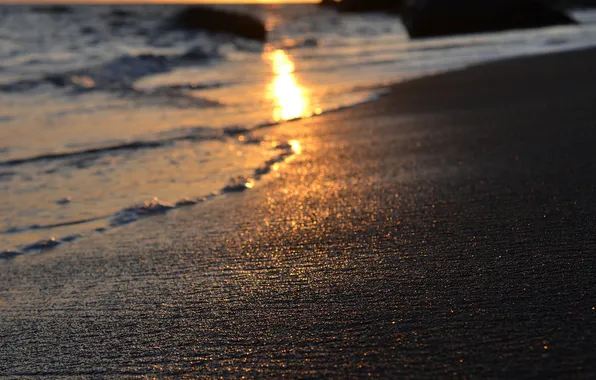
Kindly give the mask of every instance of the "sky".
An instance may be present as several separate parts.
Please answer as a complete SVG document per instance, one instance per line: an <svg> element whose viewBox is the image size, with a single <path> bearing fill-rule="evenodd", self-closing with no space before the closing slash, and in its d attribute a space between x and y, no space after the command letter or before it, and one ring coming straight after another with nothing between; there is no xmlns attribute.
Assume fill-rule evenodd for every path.
<svg viewBox="0 0 596 380"><path fill-rule="evenodd" d="M14 0L2 1L0 0L0 3L23 3L27 4L40 3L49 3L53 4L60 3L82 3L86 4L97 3L107 3L111 4L122 3L206 3L211 4L218 3L222 4L229 3L249 3L264 4L287 3L315 3L320 1L318 0L90 0L58 0L60 1L52 0Z"/></svg>

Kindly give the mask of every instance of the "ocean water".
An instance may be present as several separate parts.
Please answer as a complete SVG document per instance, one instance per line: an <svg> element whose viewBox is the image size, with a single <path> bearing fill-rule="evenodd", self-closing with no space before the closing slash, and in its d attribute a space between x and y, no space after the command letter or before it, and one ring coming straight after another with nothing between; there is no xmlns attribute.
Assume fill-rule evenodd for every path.
<svg viewBox="0 0 596 380"><path fill-rule="evenodd" d="M0 6L0 191L0 259L36 252L136 221L141 218L255 187L287 158L300 152L300 141L280 141L273 136L255 137L254 133L280 123L292 129L292 121L373 100L383 95L388 84L490 60L582 48L596 44L596 11L573 11L581 25L416 41L409 40L398 17L379 14L343 15L311 5L233 5L225 7L255 15L264 20L270 33L266 44L226 35L168 30L167 21L182 6L170 5L78 5L60 9L31 6Z"/></svg>

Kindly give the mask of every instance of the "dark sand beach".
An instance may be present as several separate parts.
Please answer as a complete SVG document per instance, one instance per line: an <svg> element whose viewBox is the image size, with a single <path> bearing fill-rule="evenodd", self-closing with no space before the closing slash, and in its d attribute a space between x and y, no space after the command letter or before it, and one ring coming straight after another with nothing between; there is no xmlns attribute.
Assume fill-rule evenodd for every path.
<svg viewBox="0 0 596 380"><path fill-rule="evenodd" d="M264 134L298 140L301 151L259 182L254 189L157 216L36 255L25 255L0 263L0 374L8 376L171 377L278 377L485 378L590 378L596 374L596 280L595 229L596 49L493 63L395 85L391 94L372 104L259 131Z"/></svg>

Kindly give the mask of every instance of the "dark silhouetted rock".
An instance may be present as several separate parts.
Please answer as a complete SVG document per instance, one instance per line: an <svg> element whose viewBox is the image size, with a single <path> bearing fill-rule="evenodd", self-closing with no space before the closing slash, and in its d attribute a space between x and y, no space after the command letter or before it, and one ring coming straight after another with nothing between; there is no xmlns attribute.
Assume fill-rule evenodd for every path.
<svg viewBox="0 0 596 380"><path fill-rule="evenodd" d="M562 11L554 9L543 3L532 0L428 0L422 1L406 0L402 12L402 20L411 38L419 38L498 31L514 29L524 29L545 27L549 26L575 24L574 20Z"/></svg>
<svg viewBox="0 0 596 380"><path fill-rule="evenodd" d="M201 30L224 33L228 33L251 39L263 41L266 40L267 31L262 21L257 18L251 16L212 8L203 6L192 6L184 9L178 13L170 20L170 28L193 30Z"/></svg>
<svg viewBox="0 0 596 380"><path fill-rule="evenodd" d="M567 8L592 8L596 7L596 0L544 0L548 3L556 7L564 9Z"/></svg>
<svg viewBox="0 0 596 380"><path fill-rule="evenodd" d="M326 7L334 7L337 5L337 1L333 0L321 0L321 3L320 1L319 6Z"/></svg>

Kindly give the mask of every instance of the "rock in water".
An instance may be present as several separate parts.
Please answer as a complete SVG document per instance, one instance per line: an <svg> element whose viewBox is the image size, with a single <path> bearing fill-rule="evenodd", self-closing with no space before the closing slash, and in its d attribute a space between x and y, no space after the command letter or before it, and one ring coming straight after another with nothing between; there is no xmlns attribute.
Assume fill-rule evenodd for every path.
<svg viewBox="0 0 596 380"><path fill-rule="evenodd" d="M267 31L262 21L257 18L250 16L203 6L191 6L182 10L175 15L170 22L170 27L175 29L200 30L223 33L228 33L251 39L262 41L266 40Z"/></svg>
<svg viewBox="0 0 596 380"><path fill-rule="evenodd" d="M338 3L334 0L321 0L319 4L319 6L326 7L335 7L337 4Z"/></svg>
<svg viewBox="0 0 596 380"><path fill-rule="evenodd" d="M406 0L402 12L402 20L411 38L419 38L498 31L514 29L522 29L537 28L558 25L576 24L576 22L563 11L554 9L543 3L535 0L454 0L450 1L440 0Z"/></svg>

